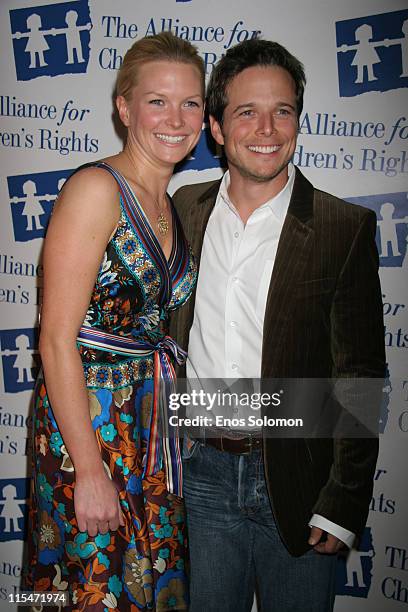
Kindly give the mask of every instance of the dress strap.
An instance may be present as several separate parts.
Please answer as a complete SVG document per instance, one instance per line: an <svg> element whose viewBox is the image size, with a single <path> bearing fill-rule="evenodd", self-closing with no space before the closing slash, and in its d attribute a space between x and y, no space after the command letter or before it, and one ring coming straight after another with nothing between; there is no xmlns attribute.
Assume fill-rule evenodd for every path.
<svg viewBox="0 0 408 612"><path fill-rule="evenodd" d="M118 184L125 213L135 231L157 267L160 271L160 275L163 281L160 294L160 300L169 303L171 298L172 288L172 280L170 274L169 266L160 244L146 215L130 186L121 173L105 162L95 162L82 167L90 166L104 168L114 177ZM176 247L176 233L173 227L173 252ZM174 213L172 207L173 221L173 226L175 227Z"/></svg>

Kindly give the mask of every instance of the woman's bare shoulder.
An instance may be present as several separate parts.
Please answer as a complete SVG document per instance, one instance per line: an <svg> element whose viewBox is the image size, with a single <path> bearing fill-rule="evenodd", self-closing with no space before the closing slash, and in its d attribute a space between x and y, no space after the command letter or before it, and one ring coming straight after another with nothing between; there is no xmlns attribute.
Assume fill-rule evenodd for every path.
<svg viewBox="0 0 408 612"><path fill-rule="evenodd" d="M62 193L66 194L68 191L85 190L86 193L91 192L96 192L99 196L104 194L109 197L116 194L118 190L118 185L113 175L104 167L91 165L79 168L69 179L64 185Z"/></svg>

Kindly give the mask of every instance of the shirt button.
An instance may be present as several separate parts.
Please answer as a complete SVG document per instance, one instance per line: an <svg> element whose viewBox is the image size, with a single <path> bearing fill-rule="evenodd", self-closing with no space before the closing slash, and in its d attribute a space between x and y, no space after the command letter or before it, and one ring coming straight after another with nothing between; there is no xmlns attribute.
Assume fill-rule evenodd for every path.
<svg viewBox="0 0 408 612"><path fill-rule="evenodd" d="M237 322L235 321L231 321L230 324L231 327L235 327L237 326Z"/></svg>
<svg viewBox="0 0 408 612"><path fill-rule="evenodd" d="M232 279L232 280L234 283L238 283L239 280L238 277L234 276Z"/></svg>
<svg viewBox="0 0 408 612"><path fill-rule="evenodd" d="M235 232L234 235L235 238L238 238L239 236L239 232Z"/></svg>
<svg viewBox="0 0 408 612"><path fill-rule="evenodd" d="M234 370L236 370L238 367L239 366L235 363L232 363L231 368Z"/></svg>

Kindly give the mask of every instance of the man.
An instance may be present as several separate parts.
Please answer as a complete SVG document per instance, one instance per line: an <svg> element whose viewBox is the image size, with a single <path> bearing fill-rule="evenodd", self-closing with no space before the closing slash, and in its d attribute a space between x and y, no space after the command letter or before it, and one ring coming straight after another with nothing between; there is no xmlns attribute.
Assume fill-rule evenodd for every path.
<svg viewBox="0 0 408 612"><path fill-rule="evenodd" d="M207 95L212 135L225 152L229 168L221 181L184 187L175 194L175 203L200 266L196 293L173 320L171 333L188 352L187 375L201 379L229 378L288 379L383 377L385 365L381 296L375 240L376 219L374 213L315 189L291 162L295 150L305 81L302 64L278 43L250 39L230 49L213 70ZM187 440L184 450L184 492L188 516L191 563L191 612L250 611L256 587L262 610L324 612L333 608L336 552L361 532L367 517L378 447L376 439L270 438L264 430L239 436L227 430L213 439L207 430L198 440Z"/></svg>

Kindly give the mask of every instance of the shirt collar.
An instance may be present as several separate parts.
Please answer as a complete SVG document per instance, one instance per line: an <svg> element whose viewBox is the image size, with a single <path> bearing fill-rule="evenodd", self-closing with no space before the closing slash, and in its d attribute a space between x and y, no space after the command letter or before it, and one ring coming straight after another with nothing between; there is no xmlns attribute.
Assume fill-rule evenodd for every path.
<svg viewBox="0 0 408 612"><path fill-rule="evenodd" d="M267 208L280 220L283 221L286 215L289 205L293 189L295 174L295 167L291 162L288 166L288 179L285 185L281 191L269 200L260 206L257 210ZM222 200L236 215L237 213L236 209L229 197L228 192L228 188L230 184L230 174L228 169L223 176L221 183L217 200L217 205Z"/></svg>

